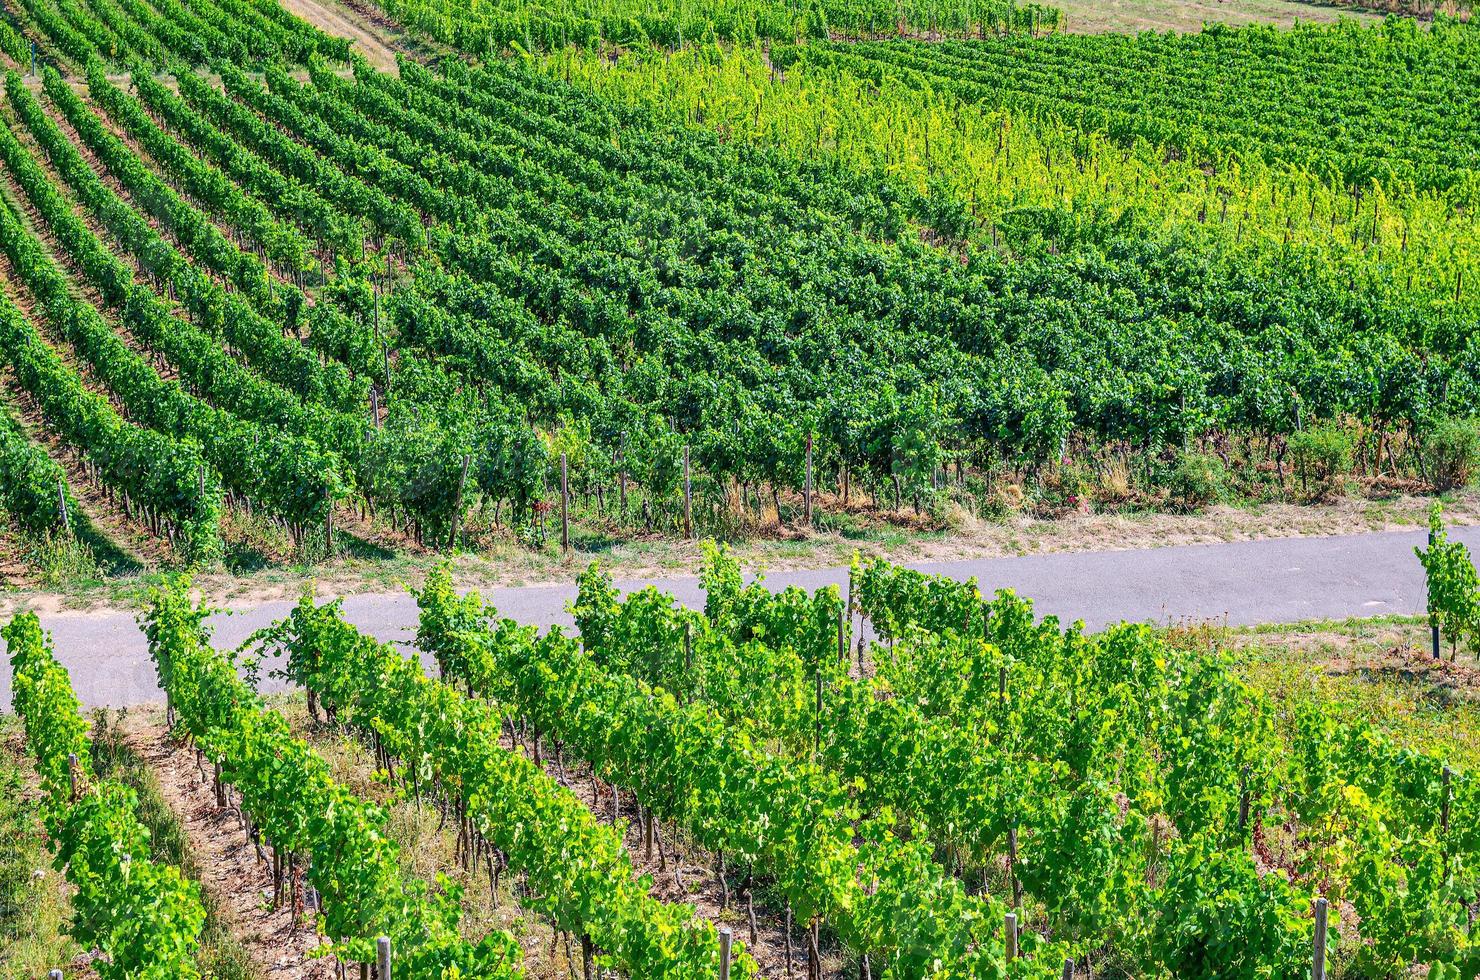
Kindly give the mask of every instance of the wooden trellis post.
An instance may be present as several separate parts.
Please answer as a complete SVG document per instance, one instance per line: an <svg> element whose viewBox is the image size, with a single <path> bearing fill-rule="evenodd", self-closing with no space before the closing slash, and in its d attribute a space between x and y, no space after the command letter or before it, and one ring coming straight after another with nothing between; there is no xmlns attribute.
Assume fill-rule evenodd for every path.
<svg viewBox="0 0 1480 980"><path fill-rule="evenodd" d="M719 928L719 945L720 951L719 980L729 980L731 971L732 949L732 931L727 925Z"/></svg>
<svg viewBox="0 0 1480 980"><path fill-rule="evenodd" d="M690 447L685 444L683 452L683 485L684 507L684 523L685 535L688 539L693 537L692 512L692 487L691 478Z"/></svg>
<svg viewBox="0 0 1480 980"><path fill-rule="evenodd" d="M568 472L568 455L562 452L560 460L561 523L561 542L563 551L568 552L570 547L569 534L569 495Z"/></svg>
<svg viewBox="0 0 1480 980"><path fill-rule="evenodd" d="M804 512L805 523L810 527L813 522L813 448L814 440L813 435L809 433L806 440L805 457Z"/></svg>
<svg viewBox="0 0 1480 980"><path fill-rule="evenodd" d="M1314 911L1315 915L1313 950L1312 980L1326 980L1326 957L1328 904L1326 898L1316 898Z"/></svg>

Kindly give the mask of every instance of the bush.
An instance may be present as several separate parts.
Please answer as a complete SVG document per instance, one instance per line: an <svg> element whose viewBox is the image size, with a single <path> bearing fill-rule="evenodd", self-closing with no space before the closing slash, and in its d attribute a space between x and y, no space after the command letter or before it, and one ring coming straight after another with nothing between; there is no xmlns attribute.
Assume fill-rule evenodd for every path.
<svg viewBox="0 0 1480 980"><path fill-rule="evenodd" d="M1353 456L1354 440L1350 433L1334 425L1295 433L1288 438L1288 450L1295 473L1299 479L1303 491L1308 491L1313 483L1318 488L1328 488L1351 470Z"/></svg>
<svg viewBox="0 0 1480 980"><path fill-rule="evenodd" d="M1225 499L1229 482L1227 469L1220 458L1214 455L1192 452L1183 452L1179 457L1169 476L1168 486L1175 504L1190 511Z"/></svg>
<svg viewBox="0 0 1480 980"><path fill-rule="evenodd" d="M1480 419L1445 418L1435 424L1425 440L1422 452L1425 465L1426 477L1438 491L1452 490L1466 486L1473 480L1480 465Z"/></svg>

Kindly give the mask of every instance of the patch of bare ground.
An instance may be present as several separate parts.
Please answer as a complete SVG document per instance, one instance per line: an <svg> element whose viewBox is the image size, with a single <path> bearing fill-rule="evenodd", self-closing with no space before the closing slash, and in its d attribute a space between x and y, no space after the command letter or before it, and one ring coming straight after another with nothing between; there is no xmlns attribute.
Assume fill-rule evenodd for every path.
<svg viewBox="0 0 1480 980"><path fill-rule="evenodd" d="M15 589L34 588L39 581L34 570L24 560L21 548L16 537L0 523L0 589Z"/></svg>
<svg viewBox="0 0 1480 980"><path fill-rule="evenodd" d="M1280 538L1336 535L1411 529L1424 526L1433 497L1399 494L1383 499L1348 497L1320 504L1272 503L1248 507L1214 506L1197 513L1069 514L1053 518L1011 517L998 524L961 515L957 532L929 539L909 549L919 554L912 562L1039 553L1120 550ZM1456 525L1480 524L1480 494L1470 492L1447 499L1444 505L1446 522Z"/></svg>
<svg viewBox="0 0 1480 980"><path fill-rule="evenodd" d="M211 778L197 765L194 752L175 741L158 721L139 718L128 726L128 743L156 774L162 796L181 821L201 873L201 884L214 900L226 929L245 951L263 980L332 980L335 971L330 959L311 959L311 953L321 943L308 915L286 902L274 909L271 902L273 890L270 864L261 859L246 837L237 810L217 808Z"/></svg>
<svg viewBox="0 0 1480 980"><path fill-rule="evenodd" d="M1288 27L1298 22L1332 22L1341 17L1374 19L1373 11L1355 6L1337 7L1298 0L1059 0L1054 4L1065 14L1067 31L1074 33L1134 33L1147 30L1157 31L1196 32L1213 23L1241 26L1259 23Z"/></svg>
<svg viewBox="0 0 1480 980"><path fill-rule="evenodd" d="M392 43L385 27L367 19L360 10L342 6L330 0L283 0L284 8L329 35L348 39L354 43L354 50L376 68L393 74L399 72Z"/></svg>
<svg viewBox="0 0 1480 980"><path fill-rule="evenodd" d="M415 535L404 527L395 526L383 511L372 514L368 508L359 503L347 504L336 507L334 513L335 534L344 533L359 541L369 542L392 549L397 553L418 556L430 555L432 551L416 539Z"/></svg>
<svg viewBox="0 0 1480 980"><path fill-rule="evenodd" d="M426 36L414 34L393 20L372 0L318 0L318 2L341 8L358 19L362 25L372 28L387 46L425 61L433 57L460 56L457 51Z"/></svg>
<svg viewBox="0 0 1480 980"><path fill-rule="evenodd" d="M1252 632L1232 631L1225 642L1231 649L1256 651L1266 658L1300 662L1328 676L1372 683L1388 683L1423 691L1428 701L1441 706L1472 702L1480 706L1480 662L1471 651L1453 648L1441 637L1440 658L1433 658L1429 625L1417 618L1393 622L1381 620L1340 625L1311 624L1302 628Z"/></svg>

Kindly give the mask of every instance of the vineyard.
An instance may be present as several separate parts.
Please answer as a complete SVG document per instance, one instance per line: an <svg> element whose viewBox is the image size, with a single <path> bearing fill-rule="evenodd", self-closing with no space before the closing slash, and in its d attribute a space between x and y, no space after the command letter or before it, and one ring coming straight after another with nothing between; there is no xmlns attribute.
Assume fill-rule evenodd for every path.
<svg viewBox="0 0 1480 980"><path fill-rule="evenodd" d="M30 591L3 630L15 718L0 718L0 976L336 980L618 978L1470 978L1480 975L1480 669L1480 574L1437 499L1464 523L1480 463L1480 38L1467 4L1393 2L1386 18L1156 34L1077 33L1072 13L1018 0L697 0L693 3L370 0L0 0L0 587ZM920 573L888 559L982 526L1150 515L1153 528L1236 504L1261 538L1264 503L1392 525L1430 511L1428 544L1407 557L1426 615L1293 627L1062 623L1008 588ZM98 711L44 626L74 589L129 594L152 706ZM462 579L461 552L513 581L542 556L571 584L565 624L545 629L501 615ZM399 646L302 583L307 574L391 583L411 625ZM773 589L742 569L756 541L805 566L844 544L855 557L838 587ZM302 596L232 650L207 599L241 586ZM699 603L618 583L630 552L698 578ZM123 691L127 642L115 631L103 671Z"/></svg>
<svg viewBox="0 0 1480 980"><path fill-rule="evenodd" d="M581 574L572 632L520 626L436 569L416 593L415 658L371 638L307 592L292 612L233 653L213 649L207 609L181 577L154 591L139 619L166 700L169 746L246 870L262 877L271 909L320 937L312 959L406 977L627 976L1306 976L1383 977L1423 963L1432 977L1473 976L1480 964L1467 921L1479 887L1473 876L1476 784L1439 746L1410 747L1396 731L1314 693L1249 682L1247 660L1168 631L1128 623L1095 634L1036 615L1030 600L872 560L855 562L845 588L769 590L721 546L706 546L703 608L685 609L655 587L621 595L597 564ZM14 675L14 702L41 785L36 800L69 886L73 933L101 977L202 976L193 954L205 914L200 883L152 855L134 790L101 775L78 701L34 614L20 614L3 630ZM1474 566L1437 530L1429 567L1433 608L1452 612L1464 580L1474 603ZM422 812L450 851L457 880L402 856L403 822ZM518 915L514 928L489 927L470 895L481 890ZM270 671L300 693L267 701L253 688ZM358 746L368 770L345 769L340 742Z"/></svg>
<svg viewBox="0 0 1480 980"><path fill-rule="evenodd" d="M392 73L270 0L25 0L0 17L0 48L9 62L2 110L5 394L0 422L6 524L51 578L177 565L230 571L511 543L538 551L583 540L845 532L872 521L935 528L962 512L990 518L1122 508L1185 511L1228 500L1297 500L1463 488L1480 465L1474 205L1476 55L1472 28L1454 19L1156 36L1076 35L1049 9L992 2L872 12L863 4L538 7L396 3L366 15L404 31Z"/></svg>

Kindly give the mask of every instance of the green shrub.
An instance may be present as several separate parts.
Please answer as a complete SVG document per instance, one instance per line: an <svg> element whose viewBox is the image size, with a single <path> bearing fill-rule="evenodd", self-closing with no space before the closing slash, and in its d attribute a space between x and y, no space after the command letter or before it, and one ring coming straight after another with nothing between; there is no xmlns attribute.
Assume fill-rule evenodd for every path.
<svg viewBox="0 0 1480 980"><path fill-rule="evenodd" d="M1288 438L1288 450L1295 474L1300 481L1302 490L1308 492L1313 486L1319 489L1329 488L1351 470L1353 456L1354 440L1350 433L1336 426L1327 426L1294 433Z"/></svg>
<svg viewBox="0 0 1480 980"><path fill-rule="evenodd" d="M1221 459L1214 455L1192 452L1184 452L1179 457L1169 476L1168 487L1176 504L1185 509L1195 509L1226 499L1229 483L1229 474Z"/></svg>
<svg viewBox="0 0 1480 980"><path fill-rule="evenodd" d="M1440 491L1452 490L1469 485L1480 466L1480 419L1446 418L1435 424L1425 439L1422 451L1427 479Z"/></svg>

